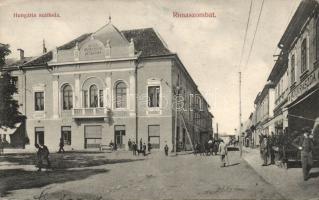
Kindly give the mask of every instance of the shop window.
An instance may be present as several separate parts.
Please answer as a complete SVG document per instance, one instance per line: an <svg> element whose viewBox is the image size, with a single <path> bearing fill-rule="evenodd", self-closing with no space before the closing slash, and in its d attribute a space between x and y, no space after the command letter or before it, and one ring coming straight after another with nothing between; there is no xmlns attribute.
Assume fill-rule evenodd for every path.
<svg viewBox="0 0 319 200"><path fill-rule="evenodd" d="M34 97L35 101L35 111L43 111L44 109L44 92L36 92L34 93L35 99Z"/></svg>
<svg viewBox="0 0 319 200"><path fill-rule="evenodd" d="M96 85L92 85L90 88L90 107L98 107L98 90Z"/></svg>
<svg viewBox="0 0 319 200"><path fill-rule="evenodd" d="M73 108L73 94L72 89L70 85L66 85L65 87L64 85L63 92L63 110L69 110Z"/></svg>
<svg viewBox="0 0 319 200"><path fill-rule="evenodd" d="M64 144L67 145L71 145L71 126L62 126L61 129L61 136L64 141Z"/></svg>
<svg viewBox="0 0 319 200"><path fill-rule="evenodd" d="M307 69L307 41L305 38L302 42L301 47L301 73L304 73Z"/></svg>
<svg viewBox="0 0 319 200"><path fill-rule="evenodd" d="M127 98L126 90L127 90L126 84L124 82L120 82L116 84L115 93L116 93L115 96L116 96L115 103L115 107L118 108L126 108L127 101L126 97Z"/></svg>
<svg viewBox="0 0 319 200"><path fill-rule="evenodd" d="M149 86L148 89L148 103L149 107L159 107L160 103L160 86Z"/></svg>

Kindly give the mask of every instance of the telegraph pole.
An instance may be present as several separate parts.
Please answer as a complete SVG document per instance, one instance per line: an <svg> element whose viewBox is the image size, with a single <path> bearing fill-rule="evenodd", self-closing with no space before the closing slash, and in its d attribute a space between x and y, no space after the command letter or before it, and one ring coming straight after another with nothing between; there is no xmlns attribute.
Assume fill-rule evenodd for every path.
<svg viewBox="0 0 319 200"><path fill-rule="evenodd" d="M238 130L239 136L239 143L240 153L240 157L242 157L242 137L241 130L242 132L241 128L242 120L242 115L241 100L241 70L239 70L239 130L238 128L239 132Z"/></svg>

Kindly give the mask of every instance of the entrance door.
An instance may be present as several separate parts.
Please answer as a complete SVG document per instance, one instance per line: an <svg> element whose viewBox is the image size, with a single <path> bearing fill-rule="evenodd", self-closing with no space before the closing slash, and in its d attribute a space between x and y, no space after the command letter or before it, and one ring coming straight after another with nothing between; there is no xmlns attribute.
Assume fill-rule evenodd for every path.
<svg viewBox="0 0 319 200"><path fill-rule="evenodd" d="M148 140L152 146L153 149L159 149L160 147L160 125L149 125L148 128L148 136L149 136Z"/></svg>
<svg viewBox="0 0 319 200"><path fill-rule="evenodd" d="M88 125L84 127L85 139L85 148L100 148L102 136L102 126L100 125Z"/></svg>
<svg viewBox="0 0 319 200"><path fill-rule="evenodd" d="M45 145L44 144L44 127L36 127L35 130L35 144Z"/></svg>
<svg viewBox="0 0 319 200"><path fill-rule="evenodd" d="M125 148L125 144L123 144L123 136L125 136L125 126L123 125L117 125L115 126L114 127L115 132L114 135L114 139L115 143L117 146L117 148Z"/></svg>

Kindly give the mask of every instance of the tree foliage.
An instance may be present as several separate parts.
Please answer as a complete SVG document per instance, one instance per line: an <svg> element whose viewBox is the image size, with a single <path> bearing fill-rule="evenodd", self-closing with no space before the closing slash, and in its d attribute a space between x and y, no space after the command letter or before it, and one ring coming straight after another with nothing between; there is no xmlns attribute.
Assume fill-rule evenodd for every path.
<svg viewBox="0 0 319 200"><path fill-rule="evenodd" d="M18 109L19 109L18 101L13 98L13 93L17 93L17 89L9 72L2 71L1 73L0 80L0 127L3 128L9 127L10 128L14 128L16 123L22 122L24 120L24 116L20 113ZM9 55L10 51L9 49L9 45L5 45L0 47L0 57L1 55L0 61L0 65L3 66L5 62L5 56Z"/></svg>

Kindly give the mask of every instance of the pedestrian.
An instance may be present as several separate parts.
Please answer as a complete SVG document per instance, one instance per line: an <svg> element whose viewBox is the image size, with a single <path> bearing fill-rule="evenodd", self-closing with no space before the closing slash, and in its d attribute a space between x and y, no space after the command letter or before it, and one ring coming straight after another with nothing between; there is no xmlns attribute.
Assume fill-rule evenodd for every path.
<svg viewBox="0 0 319 200"><path fill-rule="evenodd" d="M62 153L66 152L64 150L64 140L62 136L60 139L59 148L58 154L59 153L64 152Z"/></svg>
<svg viewBox="0 0 319 200"><path fill-rule="evenodd" d="M142 137L141 139L140 137L140 147L139 145L140 151L142 151L143 147Z"/></svg>
<svg viewBox="0 0 319 200"><path fill-rule="evenodd" d="M147 149L145 142L143 145L143 150L142 148L143 154L145 157L146 155L146 147Z"/></svg>
<svg viewBox="0 0 319 200"><path fill-rule="evenodd" d="M226 146L223 140L221 140L219 146L219 151L221 162L221 167L225 167L226 166L226 162L225 160L228 152L227 151L227 144Z"/></svg>
<svg viewBox="0 0 319 200"><path fill-rule="evenodd" d="M267 136L262 136L261 140L260 149L261 154L263 161L262 167L263 166L267 166L268 164L268 153L269 153L268 149L269 151L268 146L268 140Z"/></svg>
<svg viewBox="0 0 319 200"><path fill-rule="evenodd" d="M47 168L50 168L51 167L51 163L49 159L49 151L47 147L47 146L39 144L35 144L35 146L38 150L37 152L37 156L38 164L37 162L38 171L41 171L43 167L43 161L46 161L47 163Z"/></svg>
<svg viewBox="0 0 319 200"><path fill-rule="evenodd" d="M133 155L136 155L137 147L136 148L136 144L133 140L132 147Z"/></svg>
<svg viewBox="0 0 319 200"><path fill-rule="evenodd" d="M168 155L169 148L167 144L166 144L164 148L165 154L167 157Z"/></svg>
<svg viewBox="0 0 319 200"><path fill-rule="evenodd" d="M133 150L132 149L132 143L130 139L129 139L128 143L129 151Z"/></svg>
<svg viewBox="0 0 319 200"><path fill-rule="evenodd" d="M297 147L301 152L301 160L303 173L303 177L306 182L309 178L309 173L311 169L313 164L312 153L314 145L313 138L313 134L312 136L310 128L307 127L303 129L303 135L298 136L293 142L293 146Z"/></svg>
<svg viewBox="0 0 319 200"><path fill-rule="evenodd" d="M109 144L109 148L110 147L113 152L114 150L114 142L113 144L112 139Z"/></svg>
<svg viewBox="0 0 319 200"><path fill-rule="evenodd" d="M148 142L148 149L149 155L151 152L152 146L150 142Z"/></svg>
<svg viewBox="0 0 319 200"><path fill-rule="evenodd" d="M213 155L213 143L212 139L209 139L208 144L209 151L209 155Z"/></svg>

